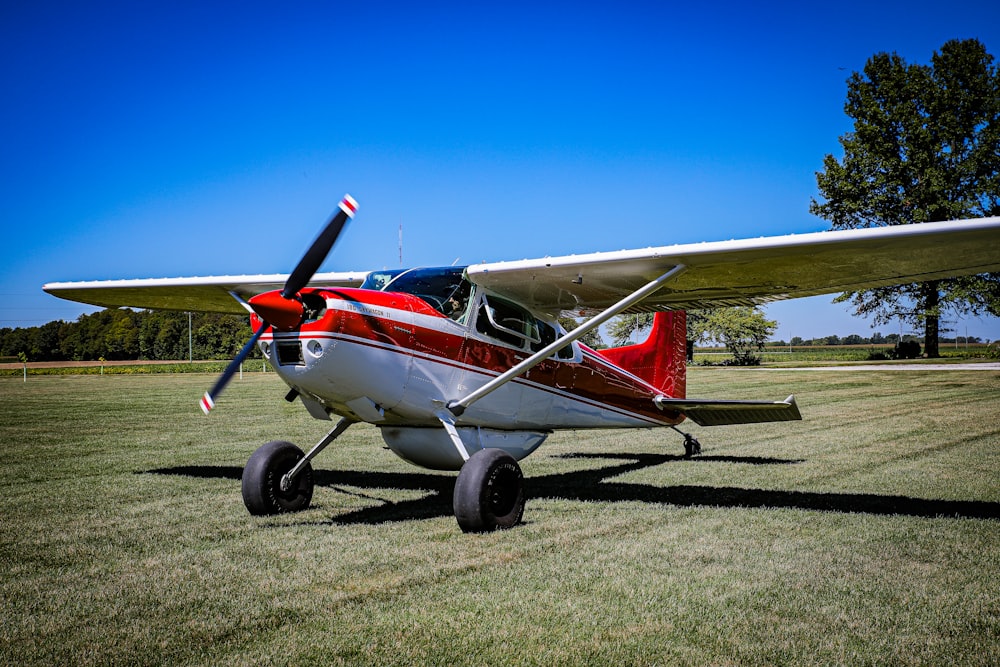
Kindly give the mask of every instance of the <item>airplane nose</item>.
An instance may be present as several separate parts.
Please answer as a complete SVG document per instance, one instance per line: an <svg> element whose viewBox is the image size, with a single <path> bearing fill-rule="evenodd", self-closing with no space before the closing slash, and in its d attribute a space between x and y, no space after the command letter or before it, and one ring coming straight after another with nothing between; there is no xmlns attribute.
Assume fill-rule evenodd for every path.
<svg viewBox="0 0 1000 667"><path fill-rule="evenodd" d="M256 314L275 329L287 331L293 330L300 325L304 318L304 306L298 299L285 297L278 291L261 293L251 298L248 302Z"/></svg>
<svg viewBox="0 0 1000 667"><path fill-rule="evenodd" d="M202 409L207 415L215 403L215 398L221 393L256 343L267 329L291 331L298 327L305 319L305 307L298 294L310 281L331 250L349 218L353 218L357 208L357 202L349 195L345 195L336 212L328 221L323 230L306 252L286 281L282 291L258 295L250 300L250 306L261 320L259 327L252 337L225 369L211 390L205 394L201 402Z"/></svg>

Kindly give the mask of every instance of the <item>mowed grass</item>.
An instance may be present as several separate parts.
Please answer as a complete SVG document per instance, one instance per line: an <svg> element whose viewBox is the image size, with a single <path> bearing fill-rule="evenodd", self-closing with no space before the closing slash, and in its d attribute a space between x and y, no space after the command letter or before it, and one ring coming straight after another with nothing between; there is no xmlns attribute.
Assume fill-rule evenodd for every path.
<svg viewBox="0 0 1000 667"><path fill-rule="evenodd" d="M272 665L881 664L997 664L1000 660L1000 373L977 371L819 372L694 368L689 377L690 396L778 399L796 392L806 420L797 423L704 429L690 426L705 448L701 458L683 460L680 437L668 430L557 433L523 464L530 496L522 527L490 535L463 535L450 514L453 475L412 468L387 451L374 427L354 427L314 462L318 484L312 509L274 519L249 517L241 502L239 476L249 454L267 439L288 439L307 449L330 427L281 399L286 389L274 375L249 375L229 388L209 418L195 404L213 378L207 375L1 378L0 437L4 484L0 500L0 663L25 665L222 664Z"/></svg>

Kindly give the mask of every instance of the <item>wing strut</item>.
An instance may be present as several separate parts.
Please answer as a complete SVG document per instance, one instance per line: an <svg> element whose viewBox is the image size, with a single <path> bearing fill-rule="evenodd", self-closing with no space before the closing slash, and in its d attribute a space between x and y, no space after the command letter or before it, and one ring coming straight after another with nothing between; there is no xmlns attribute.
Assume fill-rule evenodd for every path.
<svg viewBox="0 0 1000 667"><path fill-rule="evenodd" d="M687 267L683 265L678 265L588 320L582 325L551 343L476 390L461 399L449 402L446 407L456 416L461 416L470 405L539 364L556 352L595 329L611 318L646 298L664 286L666 282L681 274Z"/></svg>

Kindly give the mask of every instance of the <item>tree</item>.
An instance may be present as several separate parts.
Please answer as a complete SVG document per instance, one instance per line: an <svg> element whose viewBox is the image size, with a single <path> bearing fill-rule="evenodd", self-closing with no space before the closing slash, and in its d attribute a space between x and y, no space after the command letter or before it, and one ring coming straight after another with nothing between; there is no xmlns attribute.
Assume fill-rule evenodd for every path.
<svg viewBox="0 0 1000 667"><path fill-rule="evenodd" d="M121 310L112 310L113 318L103 337L104 350L100 357L117 360L136 359L139 353L139 332L134 323L131 311Z"/></svg>
<svg viewBox="0 0 1000 667"><path fill-rule="evenodd" d="M612 319L608 327L608 333L612 336L612 346L621 346L628 345L635 334L641 341L642 333L647 331L652 327L653 313L622 315ZM689 310L687 314L687 340L697 342L705 337L705 324L708 311L696 310Z"/></svg>
<svg viewBox="0 0 1000 667"><path fill-rule="evenodd" d="M757 365L760 360L758 354L777 329L777 322L764 319L764 313L755 307L729 307L710 310L693 310L687 312L687 339L696 343L705 340L713 340L725 345L732 354L737 365ZM633 334L649 329L652 324L652 314L618 316L609 324L609 332L612 336L614 346L628 345Z"/></svg>
<svg viewBox="0 0 1000 667"><path fill-rule="evenodd" d="M653 313L644 313L642 314L635 314L621 315L612 319L608 326L608 333L611 335L613 347L618 347L630 344L630 342L634 334L641 333L648 330L652 325Z"/></svg>
<svg viewBox="0 0 1000 667"><path fill-rule="evenodd" d="M764 349L765 344L777 330L777 322L765 318L763 311L755 307L728 307L708 311L705 321L703 336L724 344L734 358L734 363L741 366L759 365L760 361L759 353Z"/></svg>
<svg viewBox="0 0 1000 667"><path fill-rule="evenodd" d="M161 326L153 331L150 349L152 353L149 358L154 359L182 359L189 356L187 327L180 324L175 318L161 320Z"/></svg>
<svg viewBox="0 0 1000 667"><path fill-rule="evenodd" d="M975 39L948 42L932 56L930 65L907 64L898 54L878 53L868 60L862 73L853 73L847 82L846 114L854 120L853 131L839 137L844 153L842 160L826 155L823 170L815 175L823 203L812 200L810 211L830 221L835 229L856 228L940 221L1000 214L1000 73L984 46ZM938 355L939 319L944 310L950 309L961 315L1000 314L1000 273L843 293L835 301L852 303L856 315L873 316L875 324L886 324L897 317L924 328L927 357Z"/></svg>
<svg viewBox="0 0 1000 667"><path fill-rule="evenodd" d="M596 350L606 347L603 340L600 335L599 331L595 329L582 336L580 342ZM558 320L563 329L568 332L573 330L581 325L576 320L570 317L560 317Z"/></svg>

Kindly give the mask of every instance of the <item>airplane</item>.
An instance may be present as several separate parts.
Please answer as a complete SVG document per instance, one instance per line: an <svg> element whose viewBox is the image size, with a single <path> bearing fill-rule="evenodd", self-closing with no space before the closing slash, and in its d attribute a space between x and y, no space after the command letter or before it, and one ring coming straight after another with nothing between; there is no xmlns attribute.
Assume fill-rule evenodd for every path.
<svg viewBox="0 0 1000 667"><path fill-rule="evenodd" d="M250 314L253 335L199 403L207 415L254 346L289 388L286 401L298 400L313 419L338 421L308 452L280 439L264 444L251 455L240 480L244 505L253 516L301 511L310 506L314 486L311 460L355 423L375 424L389 449L408 462L431 469L458 471L453 496L454 515L463 533L511 528L522 522L526 485L518 462L534 452L554 430L669 427L684 436L685 456L700 454L699 440L677 428L686 418L701 426L801 420L794 395L780 401L689 398L686 393L686 309L761 304L777 300L1000 271L1000 217L789 235L470 265L350 272L317 272L359 205L347 194L290 274L47 283L42 289L58 297L99 306ZM644 342L595 351L579 339L618 314L655 312L650 333ZM562 314L590 318L569 332L558 323Z"/></svg>

